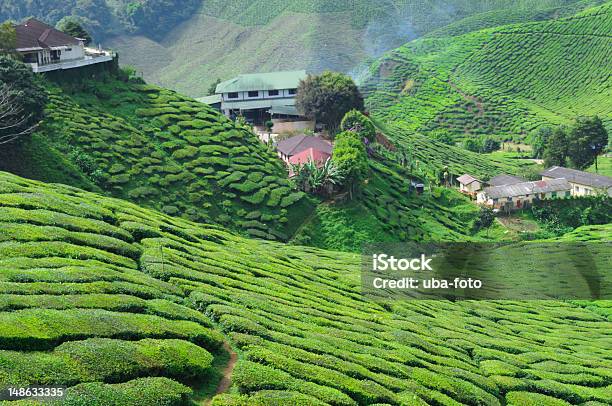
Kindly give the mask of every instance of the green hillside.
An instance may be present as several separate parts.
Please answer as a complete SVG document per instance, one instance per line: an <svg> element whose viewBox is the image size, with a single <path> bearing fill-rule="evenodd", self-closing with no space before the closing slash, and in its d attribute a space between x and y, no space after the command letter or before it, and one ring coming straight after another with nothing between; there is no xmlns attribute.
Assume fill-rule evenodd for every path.
<svg viewBox="0 0 612 406"><path fill-rule="evenodd" d="M80 82L59 86L48 81L50 97L46 119L34 137L23 145L15 144L0 150L0 169L36 179L67 184L105 192L112 196L127 199L172 215L181 216L195 221L218 223L252 236L270 239L287 239L311 209L303 194L293 191L288 183L286 170L279 159L248 130L239 127L207 106L173 92L156 87L122 82L109 75L94 81Z"/></svg>
<svg viewBox="0 0 612 406"><path fill-rule="evenodd" d="M431 37L415 40L387 54L371 66L371 78L363 85L368 97L367 104L378 119L409 133L419 132L427 134L433 131L450 133L456 140L475 135L486 134L505 138L522 137L542 124L567 124L578 115L600 115L608 129L612 129L611 78L612 64L609 51L612 46L612 2L588 9L570 17L530 23L510 25L477 31L454 37Z"/></svg>
<svg viewBox="0 0 612 406"><path fill-rule="evenodd" d="M377 304L360 296L360 257L353 255L240 238L219 229L175 218L122 201L59 185L48 185L0 172L0 384L63 384L70 387L64 405L182 405L190 397L206 400L199 388L215 384L224 340L239 354L230 392L217 396L212 405L411 405L422 404L459 405L536 404L540 405L605 404L612 402L609 335L606 303L569 303L553 301L513 302L478 302L412 301Z"/></svg>
<svg viewBox="0 0 612 406"><path fill-rule="evenodd" d="M524 0L478 2L466 0L427 1L423 0L305 0L278 1L256 0L202 0L200 9L161 39L155 39L148 35L119 35L104 42L119 51L123 63L135 65L144 73L147 80L192 96L203 96L215 78L227 79L239 73L295 69L306 69L314 72L329 69L357 74L363 64L404 43L459 20L483 13L502 10L500 22L513 22L504 18L510 10L524 10L526 15L534 11L565 7L578 2L571 0L549 0L536 3ZM544 17L556 15L551 12Z"/></svg>

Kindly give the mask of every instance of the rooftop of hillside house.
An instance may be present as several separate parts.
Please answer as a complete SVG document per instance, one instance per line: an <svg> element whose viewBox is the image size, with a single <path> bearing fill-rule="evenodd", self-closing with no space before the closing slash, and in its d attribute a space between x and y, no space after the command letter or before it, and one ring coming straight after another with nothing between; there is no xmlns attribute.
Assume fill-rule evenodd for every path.
<svg viewBox="0 0 612 406"><path fill-rule="evenodd" d="M301 80L305 79L307 76L306 70L300 70L296 71L286 71L259 73L241 74L233 78L220 83L216 86L216 93L225 93L251 91L280 90L283 89L293 89L297 88Z"/></svg>

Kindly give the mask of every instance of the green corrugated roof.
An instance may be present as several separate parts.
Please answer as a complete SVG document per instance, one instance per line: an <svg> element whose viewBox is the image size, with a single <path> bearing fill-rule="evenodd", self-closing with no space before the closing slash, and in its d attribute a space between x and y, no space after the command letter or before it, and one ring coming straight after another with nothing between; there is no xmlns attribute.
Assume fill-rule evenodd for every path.
<svg viewBox="0 0 612 406"><path fill-rule="evenodd" d="M238 92L243 91L268 90L272 90L291 89L296 88L301 80L306 78L307 74L304 69L299 71L286 71L263 73L242 74L232 79L219 83L216 88L216 93Z"/></svg>
<svg viewBox="0 0 612 406"><path fill-rule="evenodd" d="M207 96L195 99L200 102L211 105L212 104L221 103L221 95L219 94L214 94L216 95Z"/></svg>

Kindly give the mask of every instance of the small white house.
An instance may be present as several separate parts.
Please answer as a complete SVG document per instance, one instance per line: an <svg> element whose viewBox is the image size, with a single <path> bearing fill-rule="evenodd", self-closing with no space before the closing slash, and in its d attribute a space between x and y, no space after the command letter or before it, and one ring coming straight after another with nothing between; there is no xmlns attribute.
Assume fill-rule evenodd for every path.
<svg viewBox="0 0 612 406"><path fill-rule="evenodd" d="M473 196L475 196L477 192L481 189L483 182L472 176L468 174L464 174L457 178L460 185L460 192Z"/></svg>
<svg viewBox="0 0 612 406"><path fill-rule="evenodd" d="M54 28L38 20L31 18L25 22L15 26L16 38L16 51L22 55L24 63L28 64L34 72L38 73L75 68L110 61L115 57L109 52L101 50L86 48L83 40L73 37Z"/></svg>
<svg viewBox="0 0 612 406"><path fill-rule="evenodd" d="M566 179L571 185L571 194L574 196L584 196L602 194L607 194L612 197L612 178L607 176L556 166L554 166L540 173L543 180L558 179Z"/></svg>

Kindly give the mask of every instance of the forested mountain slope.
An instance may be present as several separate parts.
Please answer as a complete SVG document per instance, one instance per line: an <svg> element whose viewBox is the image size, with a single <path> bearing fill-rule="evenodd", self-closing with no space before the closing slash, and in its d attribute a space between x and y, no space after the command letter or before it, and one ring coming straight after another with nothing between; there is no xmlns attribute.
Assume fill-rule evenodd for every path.
<svg viewBox="0 0 612 406"><path fill-rule="evenodd" d="M612 47L612 3L588 9L570 17L523 24L516 24L481 30L454 37L434 36L413 41L387 54L371 66L369 79L364 86L368 95L367 105L377 118L408 133L448 132L458 140L464 137L482 134L521 138L542 124L567 124L578 115L600 115L608 129L612 129L612 59L609 54Z"/></svg>
<svg viewBox="0 0 612 406"><path fill-rule="evenodd" d="M233 373L233 390L216 398L212 405L367 405L377 403L396 405L445 404L493 405L510 404L606 404L610 402L610 324L604 302L589 304L589 309L558 301L494 302L396 301L382 305L360 296L359 256L240 238L218 228L189 222L118 200L59 185L48 185L0 172L0 348L0 384L64 384L70 387L65 405L179 405L189 398L190 388L208 384L223 354L219 347L225 339L240 355Z"/></svg>

